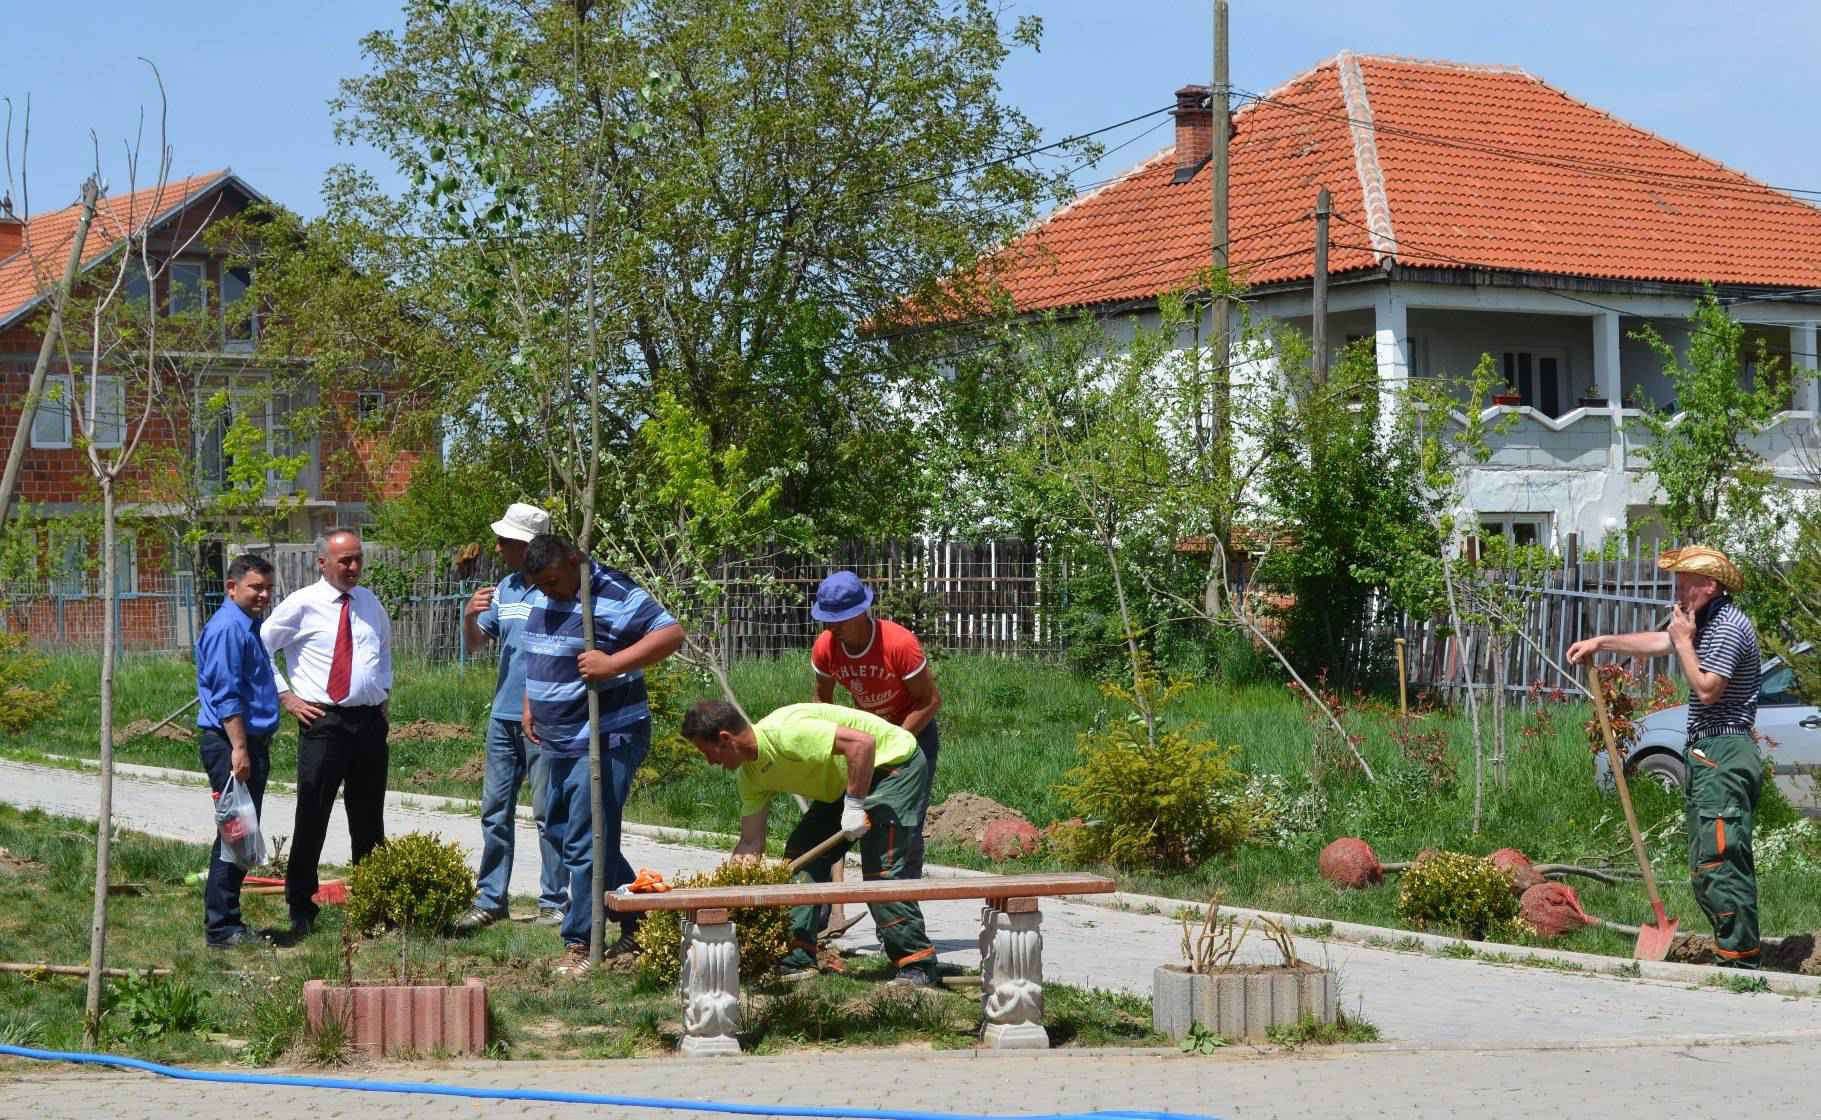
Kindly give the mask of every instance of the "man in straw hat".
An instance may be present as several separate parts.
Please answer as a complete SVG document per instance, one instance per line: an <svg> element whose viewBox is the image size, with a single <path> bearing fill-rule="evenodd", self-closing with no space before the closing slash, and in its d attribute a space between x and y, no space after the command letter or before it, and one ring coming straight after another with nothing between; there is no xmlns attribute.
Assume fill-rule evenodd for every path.
<svg viewBox="0 0 1821 1120"><path fill-rule="evenodd" d="M1716 951L1724 965L1756 970L1760 955L1756 881L1752 853L1752 827L1762 781L1762 763L1753 735L1759 689L1761 654L1755 627L1731 599L1743 584L1739 569L1719 551L1699 545L1664 552L1658 564L1675 574L1675 607L1667 630L1593 637L1576 643L1566 652L1570 662L1584 662L1600 651L1632 656L1674 656L1691 688L1687 733L1685 806L1693 891L1714 929Z"/></svg>

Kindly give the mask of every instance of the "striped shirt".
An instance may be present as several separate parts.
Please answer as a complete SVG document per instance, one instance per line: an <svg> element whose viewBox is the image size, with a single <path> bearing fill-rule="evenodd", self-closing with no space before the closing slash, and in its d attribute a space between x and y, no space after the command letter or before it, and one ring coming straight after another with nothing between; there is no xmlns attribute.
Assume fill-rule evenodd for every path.
<svg viewBox="0 0 1821 1120"><path fill-rule="evenodd" d="M1728 682L1721 698L1712 704L1704 703L1691 692L1687 732L1691 740L1718 734L1747 734L1755 722L1760 681L1761 652L1754 627L1744 613L1726 595L1713 601L1696 616L1695 653L1703 671L1725 677Z"/></svg>
<svg viewBox="0 0 1821 1120"><path fill-rule="evenodd" d="M499 642L498 673L491 717L515 723L521 722L525 683L524 659L519 655L521 632L530 615L535 600L542 598L541 593L527 584L522 575L515 572L499 583L489 607L476 618L476 627Z"/></svg>
<svg viewBox="0 0 1821 1120"><path fill-rule="evenodd" d="M574 758L588 753L587 689L576 662L584 648L580 599L557 600L538 593L520 635L520 650L525 670L525 685L536 733L546 754ZM626 649L651 633L677 623L675 619L625 573L589 561L595 625L594 647L610 654ZM600 726L605 748L611 732L625 731L650 718L643 671L634 670L594 686L599 696Z"/></svg>

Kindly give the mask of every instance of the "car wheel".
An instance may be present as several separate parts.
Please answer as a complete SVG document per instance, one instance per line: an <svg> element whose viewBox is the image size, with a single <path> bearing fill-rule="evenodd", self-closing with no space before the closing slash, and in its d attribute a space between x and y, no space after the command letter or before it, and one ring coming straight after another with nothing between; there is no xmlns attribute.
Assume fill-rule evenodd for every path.
<svg viewBox="0 0 1821 1120"><path fill-rule="evenodd" d="M1634 779L1641 777L1654 781L1666 791L1680 797L1686 785L1686 768L1681 760L1668 753L1654 753L1643 758L1628 769L1628 775Z"/></svg>

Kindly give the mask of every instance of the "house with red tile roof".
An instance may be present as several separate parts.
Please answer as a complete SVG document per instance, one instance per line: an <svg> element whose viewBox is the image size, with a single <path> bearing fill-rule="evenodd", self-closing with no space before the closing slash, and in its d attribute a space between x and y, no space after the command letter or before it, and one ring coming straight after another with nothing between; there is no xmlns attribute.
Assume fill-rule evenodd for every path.
<svg viewBox="0 0 1821 1120"><path fill-rule="evenodd" d="M267 200L229 169L101 198L82 251L82 283L112 283L123 247L139 234L161 270L150 298L163 316L206 311L209 341L184 369L196 371L191 384L166 389L173 402L155 410L134 462L144 464L127 480L136 532L126 536L117 559L126 640L170 644L173 596L190 585L219 589L222 543L179 548L187 511L149 461L158 458L196 475L190 494L224 487L230 454L222 441L237 411L265 433L270 454L308 455L297 478L269 477L266 504L287 507L278 540L309 541L326 527L363 524L370 501L402 492L421 453L382 452L357 420L383 405L384 385L342 391L323 401L295 375L278 379L276 363L258 353L262 311L245 300L252 274L203 237L208 227ZM83 444L118 448L144 411L136 379L98 370L96 423L88 430L69 404L73 381L60 353L51 361L45 397L27 417L23 409L51 294L67 262L81 210L80 203L27 217L17 214L0 204L0 456L22 423L30 427L16 500L45 522L41 544L57 615L56 628L64 637L89 633L98 583L93 535L73 528L72 516L92 508L97 493ZM295 409L322 416L305 437L287 422ZM37 633L51 626L46 606L27 627ZM204 406L212 398L231 402L225 411ZM20 611L20 588L13 588L11 611ZM69 338L73 353L85 351L81 338Z"/></svg>
<svg viewBox="0 0 1821 1120"><path fill-rule="evenodd" d="M1712 285L1755 340L1800 371L1788 409L1758 441L1781 478L1808 485L1818 415L1816 326L1821 312L1821 183L1800 191L1768 185L1610 115L1518 68L1342 53L1264 94L1237 94L1230 149L1229 261L1252 313L1310 330L1316 192L1331 192L1328 337L1334 346L1370 338L1384 385L1470 373L1483 354L1491 355L1519 403L1489 409L1515 422L1495 438L1491 460L1473 472L1466 495L1486 531L1564 546L1571 534L1591 548L1614 530L1644 526L1659 493L1638 456L1637 396L1671 407L1673 390L1656 355L1632 334L1646 323L1685 353L1687 321L1705 285ZM1211 256L1210 115L1208 86L1177 90L1175 144L1038 223L994 258L998 278L1020 313L1075 310L1143 317L1163 293L1187 289Z"/></svg>

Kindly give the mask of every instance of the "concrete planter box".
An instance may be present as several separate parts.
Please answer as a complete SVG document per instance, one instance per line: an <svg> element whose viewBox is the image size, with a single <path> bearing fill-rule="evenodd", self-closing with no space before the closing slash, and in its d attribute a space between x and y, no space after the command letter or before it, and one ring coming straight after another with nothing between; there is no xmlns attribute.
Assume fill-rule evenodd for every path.
<svg viewBox="0 0 1821 1120"><path fill-rule="evenodd" d="M1153 1029L1181 1041L1195 1024L1231 1040L1263 1041L1271 1027L1295 1025L1305 1014L1323 1023L1335 1023L1339 1009L1339 990L1330 971L1312 966L1238 966L1216 974L1193 974L1178 964L1154 969Z"/></svg>
<svg viewBox="0 0 1821 1120"><path fill-rule="evenodd" d="M480 1055L487 1047L486 989L481 979L469 978L461 985L400 985L361 982L350 988L317 980L307 981L303 989L307 1023L312 1032L320 1030L327 1016L343 1022L350 1045L372 1056L388 1056L407 1051L418 1054Z"/></svg>

